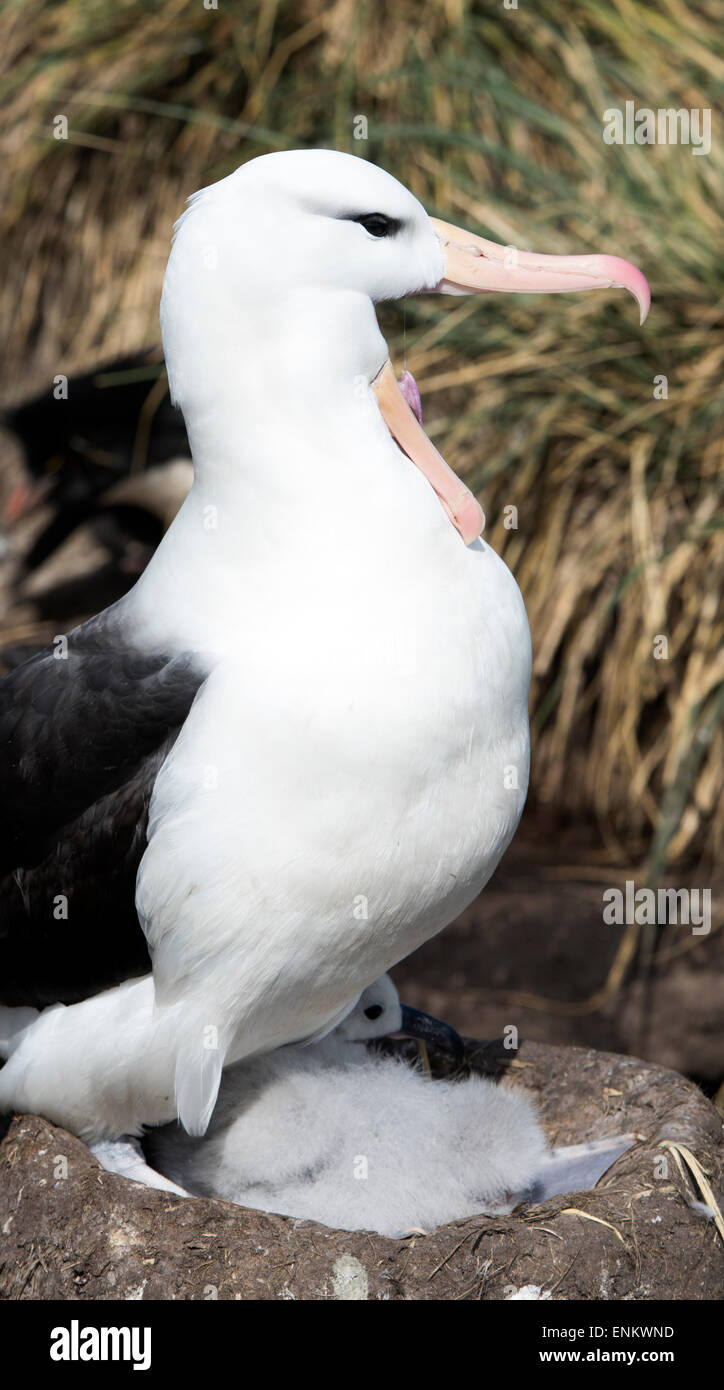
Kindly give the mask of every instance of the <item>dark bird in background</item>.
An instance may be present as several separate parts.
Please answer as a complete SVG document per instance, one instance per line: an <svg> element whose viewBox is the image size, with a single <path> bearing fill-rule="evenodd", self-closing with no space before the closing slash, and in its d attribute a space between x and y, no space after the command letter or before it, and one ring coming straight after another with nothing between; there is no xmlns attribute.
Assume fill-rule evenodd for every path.
<svg viewBox="0 0 724 1390"><path fill-rule="evenodd" d="M53 513L19 563L23 574L33 573L83 523L92 520L99 538L117 558L130 538L154 550L184 495L170 506L163 498L163 480L155 470L150 488L144 488L144 475L180 458L191 459L182 414L171 405L161 349L151 348L116 358L90 372L68 378L66 398L56 398L54 384L36 396L4 412L1 423L14 435L22 448L27 479L13 490L4 508L3 521L6 528L40 505L51 508ZM124 480L136 480L136 486L121 487ZM176 499L179 476L170 490Z"/></svg>

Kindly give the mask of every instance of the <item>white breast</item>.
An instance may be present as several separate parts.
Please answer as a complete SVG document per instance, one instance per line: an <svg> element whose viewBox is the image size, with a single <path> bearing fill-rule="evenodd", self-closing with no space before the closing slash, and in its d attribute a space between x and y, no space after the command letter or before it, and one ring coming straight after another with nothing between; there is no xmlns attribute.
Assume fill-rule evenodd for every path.
<svg viewBox="0 0 724 1390"><path fill-rule="evenodd" d="M260 578L260 554L254 555L254 591L227 593L219 633L230 631L231 609L236 608L235 637L220 656L156 782L148 846L139 877L138 905L149 935L160 999L194 996L203 1018L235 1033L230 1059L311 1034L337 1018L364 987L450 921L483 888L514 832L526 794L529 755L527 705L531 653L525 611L516 583L498 556L483 541L466 550L422 477L406 489L423 520L401 538L395 527L360 516L330 561L331 539L320 534L311 551L309 527L288 536L284 562Z"/></svg>

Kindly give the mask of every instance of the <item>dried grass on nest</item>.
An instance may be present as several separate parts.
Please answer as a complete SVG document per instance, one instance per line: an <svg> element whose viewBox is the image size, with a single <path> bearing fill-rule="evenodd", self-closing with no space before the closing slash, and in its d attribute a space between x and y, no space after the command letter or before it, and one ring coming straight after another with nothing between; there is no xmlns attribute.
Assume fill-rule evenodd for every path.
<svg viewBox="0 0 724 1390"><path fill-rule="evenodd" d="M711 857L724 829L719 783L724 751L721 593L724 559L718 504L722 479L716 403L722 358L720 277L722 145L714 138L710 155L694 157L690 147L610 147L601 140L602 112L633 97L637 106L703 108L724 68L715 0L690 9L680 0L649 5L629 0L549 0L534 11L456 0L429 6L260 0L226 11L177 0L164 3L25 0L5 6L0 19L5 114L2 139L11 188L2 221L8 274L0 299L9 330L4 362L5 393L157 338L157 300L171 225L189 192L255 154L292 145L333 145L372 158L402 178L430 208L502 240L547 251L611 249L640 263L652 282L655 308L642 331L623 296L412 303L404 311L409 364L421 383L427 424L449 458L478 488L489 518L488 537L514 568L525 594L535 640L535 790L542 802L595 816L614 854L648 856L652 874L687 855ZM398 358L403 352L403 310L384 308L384 324ZM53 139L53 116L68 115L69 140ZM369 119L367 143L352 139L354 115ZM653 377L668 377L668 399L654 400ZM505 529L503 507L518 507L519 529ZM654 659L654 638L668 637L668 660Z"/></svg>

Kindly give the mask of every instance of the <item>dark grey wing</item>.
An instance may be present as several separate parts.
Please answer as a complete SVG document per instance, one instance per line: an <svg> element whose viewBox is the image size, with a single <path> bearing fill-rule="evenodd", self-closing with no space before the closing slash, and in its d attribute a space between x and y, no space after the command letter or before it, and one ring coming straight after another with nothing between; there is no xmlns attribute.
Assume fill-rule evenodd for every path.
<svg viewBox="0 0 724 1390"><path fill-rule="evenodd" d="M142 652L130 641L119 610L111 609L67 635L67 648L59 641L16 670L0 684L0 1000L6 1004L71 1002L149 969L148 951L134 908L135 875L145 844L148 807L156 776L207 673L188 653Z"/></svg>

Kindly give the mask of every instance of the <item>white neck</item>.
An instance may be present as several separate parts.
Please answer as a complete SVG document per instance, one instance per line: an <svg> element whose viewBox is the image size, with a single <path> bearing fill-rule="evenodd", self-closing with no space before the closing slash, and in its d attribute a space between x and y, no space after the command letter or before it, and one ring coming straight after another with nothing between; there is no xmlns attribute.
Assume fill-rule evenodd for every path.
<svg viewBox="0 0 724 1390"><path fill-rule="evenodd" d="M189 323L187 302L164 332L171 380L184 411L195 464L195 483L188 498L136 589L138 596L160 589L174 598L152 605L167 616L172 609L184 631L204 632L212 648L222 640L222 622L215 631L213 609L243 609L263 591L262 603L273 601L281 554L286 558L283 571L300 591L299 603L319 604L324 586L339 585L350 601L378 565L408 571L410 582L437 546L458 549L461 545L429 484L392 441L369 385L388 355L370 299L356 292L306 290L279 301L247 303L243 321L232 324L228 314L206 312Z"/></svg>

